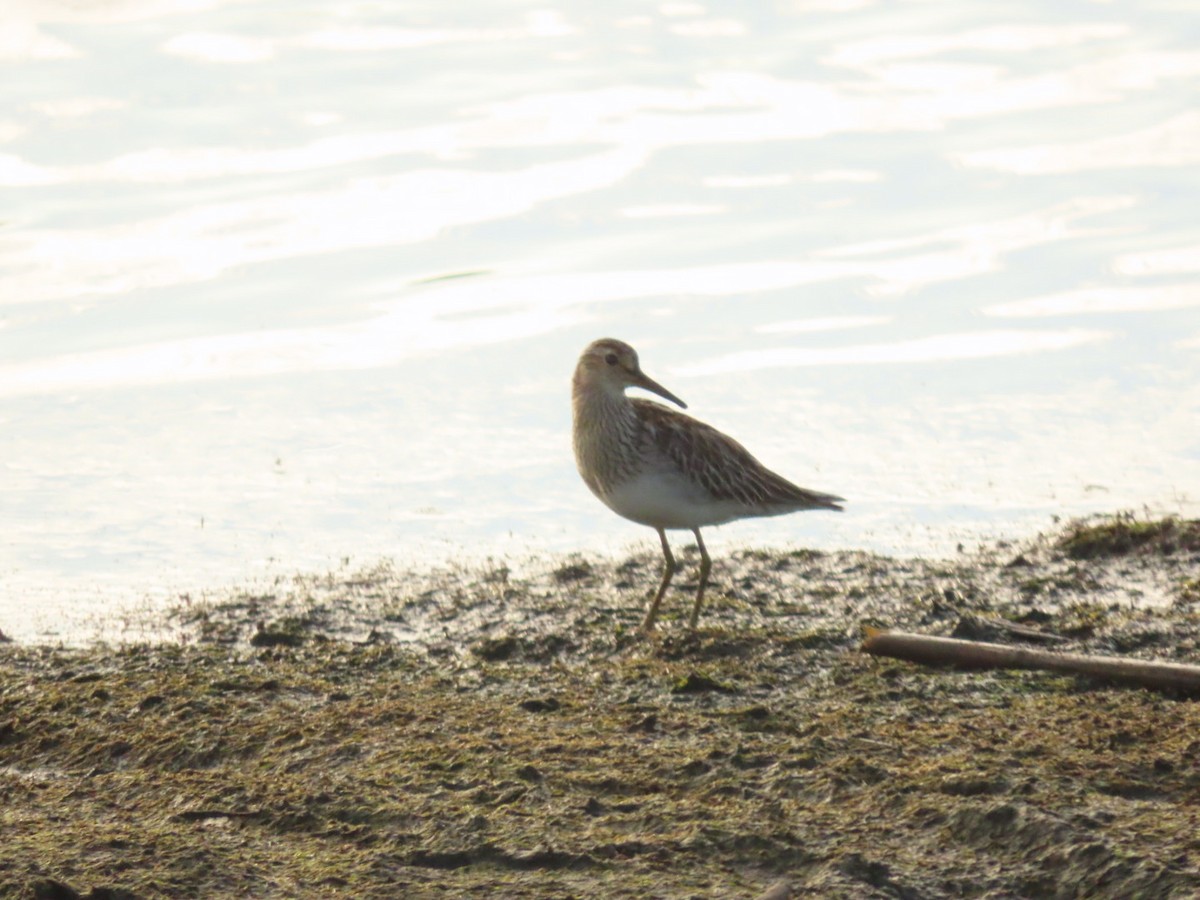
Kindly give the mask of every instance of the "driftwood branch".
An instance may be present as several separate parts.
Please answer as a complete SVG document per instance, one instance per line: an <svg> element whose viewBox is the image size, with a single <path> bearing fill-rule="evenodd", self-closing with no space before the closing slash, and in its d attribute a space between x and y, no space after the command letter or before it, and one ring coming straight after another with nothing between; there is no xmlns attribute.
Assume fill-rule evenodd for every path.
<svg viewBox="0 0 1200 900"><path fill-rule="evenodd" d="M1164 662L1068 653L900 632L888 632L869 628L861 649L874 655L891 657L928 665L949 665L971 669L1011 668L1041 670L1092 677L1117 683L1188 694L1200 694L1200 666Z"/></svg>

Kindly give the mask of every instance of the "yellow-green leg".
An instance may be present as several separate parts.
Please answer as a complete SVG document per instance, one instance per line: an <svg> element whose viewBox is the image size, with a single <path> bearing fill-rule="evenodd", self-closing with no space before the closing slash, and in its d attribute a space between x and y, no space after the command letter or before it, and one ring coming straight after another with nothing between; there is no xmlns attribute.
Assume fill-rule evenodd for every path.
<svg viewBox="0 0 1200 900"><path fill-rule="evenodd" d="M649 632L653 630L657 618L659 607L673 576L677 570L676 562L671 552L664 529L657 528L665 560L665 567L660 584L647 612L641 627L642 631Z"/></svg>
<svg viewBox="0 0 1200 900"><path fill-rule="evenodd" d="M689 626L692 630L696 629L699 615L703 600L704 594L711 568L711 561L698 528L693 530L701 556L701 560L699 572L699 584L692 612L690 618Z"/></svg>

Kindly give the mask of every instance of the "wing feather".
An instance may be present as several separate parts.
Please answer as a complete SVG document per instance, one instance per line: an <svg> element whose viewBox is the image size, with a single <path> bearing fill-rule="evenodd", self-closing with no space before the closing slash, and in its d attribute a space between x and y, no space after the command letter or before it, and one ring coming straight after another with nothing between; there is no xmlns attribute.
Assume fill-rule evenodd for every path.
<svg viewBox="0 0 1200 900"><path fill-rule="evenodd" d="M757 510L816 508L840 509L841 497L801 488L765 467L737 441L699 420L648 400L633 399L643 430L642 440L647 441L686 477L702 487L717 500L732 501Z"/></svg>

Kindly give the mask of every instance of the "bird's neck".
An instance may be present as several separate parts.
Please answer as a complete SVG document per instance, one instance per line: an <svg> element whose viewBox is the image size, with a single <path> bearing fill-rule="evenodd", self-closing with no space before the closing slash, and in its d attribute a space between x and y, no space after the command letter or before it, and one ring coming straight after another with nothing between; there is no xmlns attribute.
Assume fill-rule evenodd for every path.
<svg viewBox="0 0 1200 900"><path fill-rule="evenodd" d="M613 485L636 469L639 460L638 447L638 421L636 411L631 401L623 392L612 392L596 386L583 383L576 377L573 392L573 445L578 469L589 487L600 496L604 496Z"/></svg>

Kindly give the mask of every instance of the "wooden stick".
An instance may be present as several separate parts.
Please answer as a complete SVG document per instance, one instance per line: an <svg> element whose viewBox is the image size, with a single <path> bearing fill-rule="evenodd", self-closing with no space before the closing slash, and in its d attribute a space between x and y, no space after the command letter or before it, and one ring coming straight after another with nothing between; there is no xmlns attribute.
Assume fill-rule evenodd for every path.
<svg viewBox="0 0 1200 900"><path fill-rule="evenodd" d="M902 632L887 632L867 627L867 636L861 649L874 655L891 657L929 665L950 665L972 669L1010 668L1040 670L1088 676L1118 683L1191 694L1200 693L1200 666L1164 662L1068 653L938 637Z"/></svg>

